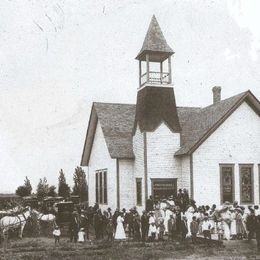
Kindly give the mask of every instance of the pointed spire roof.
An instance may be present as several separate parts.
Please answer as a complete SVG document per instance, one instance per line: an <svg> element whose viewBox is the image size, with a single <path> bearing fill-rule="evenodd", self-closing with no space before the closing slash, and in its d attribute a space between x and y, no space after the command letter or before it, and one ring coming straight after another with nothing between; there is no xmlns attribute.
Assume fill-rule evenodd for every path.
<svg viewBox="0 0 260 260"><path fill-rule="evenodd" d="M174 52L168 44L163 34L156 18L155 15L153 15L147 32L144 40L143 45L139 53L136 58L136 59L141 60L145 60L145 57L146 53L150 53L150 61L162 61L171 56Z"/></svg>

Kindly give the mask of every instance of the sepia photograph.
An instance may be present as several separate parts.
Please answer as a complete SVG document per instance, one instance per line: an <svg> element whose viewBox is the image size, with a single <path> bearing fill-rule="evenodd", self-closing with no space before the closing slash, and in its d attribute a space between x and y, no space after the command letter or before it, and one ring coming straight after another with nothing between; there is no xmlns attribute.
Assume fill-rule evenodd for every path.
<svg viewBox="0 0 260 260"><path fill-rule="evenodd" d="M134 259L144 260L171 259L210 259L229 260L260 259L260 14L260 0L254 0L73 0L0 0L0 7L0 245L0 260L105 259L111 260Z"/></svg>

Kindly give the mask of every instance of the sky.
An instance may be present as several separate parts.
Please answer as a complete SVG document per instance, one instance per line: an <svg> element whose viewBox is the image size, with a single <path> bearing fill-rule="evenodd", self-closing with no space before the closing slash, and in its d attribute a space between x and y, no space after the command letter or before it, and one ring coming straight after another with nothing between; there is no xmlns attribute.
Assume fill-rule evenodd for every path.
<svg viewBox="0 0 260 260"><path fill-rule="evenodd" d="M63 169L68 182L72 185L74 168L80 164L92 101L124 103L135 103L138 84L138 63L135 59L141 47L152 16L155 15L168 43L175 52L172 62L174 88L177 106L205 106L212 103L212 86L222 86L222 99L250 89L260 100L260 15L260 1L254 0L188 0L124 0L69 0L0 0L0 7L0 182L0 192L14 192L18 185L22 185L26 175L30 179L34 190L40 178L47 177L49 184L57 185L59 169Z"/></svg>

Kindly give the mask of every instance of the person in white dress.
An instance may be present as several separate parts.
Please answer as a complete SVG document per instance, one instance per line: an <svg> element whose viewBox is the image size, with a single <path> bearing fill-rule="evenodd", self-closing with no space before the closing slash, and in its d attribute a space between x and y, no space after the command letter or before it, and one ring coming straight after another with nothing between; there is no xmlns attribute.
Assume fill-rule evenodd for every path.
<svg viewBox="0 0 260 260"><path fill-rule="evenodd" d="M79 232L78 233L78 242L83 243L85 240L85 235L84 228L80 228Z"/></svg>
<svg viewBox="0 0 260 260"><path fill-rule="evenodd" d="M125 240L126 238L126 236L125 231L123 226L124 218L122 217L122 213L120 213L120 214L117 218L117 223L115 235L115 240Z"/></svg>
<svg viewBox="0 0 260 260"><path fill-rule="evenodd" d="M232 208L230 216L231 218L230 231L231 237L232 239L236 239L237 233L237 229L236 220L237 212L233 209Z"/></svg>
<svg viewBox="0 0 260 260"><path fill-rule="evenodd" d="M156 226L154 227L155 226L151 224L155 224L155 220L154 213L152 212L150 213L149 222L148 237L151 237L152 235L152 230L153 232L155 228L156 230Z"/></svg>
<svg viewBox="0 0 260 260"><path fill-rule="evenodd" d="M58 242L59 245L60 235L61 237L61 232L59 226L55 226L55 228L53 232L53 234L55 241L55 246Z"/></svg>
<svg viewBox="0 0 260 260"><path fill-rule="evenodd" d="M167 203L166 199L162 199L160 203L160 209L163 210L166 208L167 204Z"/></svg>
<svg viewBox="0 0 260 260"><path fill-rule="evenodd" d="M185 216L187 220L187 224L188 230L187 237L190 237L191 236L190 225L191 221L192 223L192 218L195 210L194 210L193 206L190 205L185 213Z"/></svg>
<svg viewBox="0 0 260 260"><path fill-rule="evenodd" d="M166 234L168 234L168 222L170 218L171 215L173 214L169 207L166 207L164 219L165 233Z"/></svg>
<svg viewBox="0 0 260 260"><path fill-rule="evenodd" d="M171 208L172 207L175 206L175 202L174 201L173 196L170 196L167 201L167 202Z"/></svg>
<svg viewBox="0 0 260 260"><path fill-rule="evenodd" d="M230 238L230 228L229 226L231 222L231 214L228 207L226 206L225 205L221 213L221 217L223 221L222 221L224 232L224 238L228 240L230 240L231 236Z"/></svg>

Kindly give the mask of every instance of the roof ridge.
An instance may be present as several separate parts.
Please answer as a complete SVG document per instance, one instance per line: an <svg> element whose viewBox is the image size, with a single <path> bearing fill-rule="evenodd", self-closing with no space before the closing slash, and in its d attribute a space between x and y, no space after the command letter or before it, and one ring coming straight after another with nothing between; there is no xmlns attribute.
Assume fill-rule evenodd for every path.
<svg viewBox="0 0 260 260"><path fill-rule="evenodd" d="M229 100L233 98L241 96L241 97L251 92L248 90L243 92L242 92L238 94L232 96L224 99L222 100L220 100L220 102L214 104L214 103L202 108L203 109L204 109L215 106L221 103L222 102Z"/></svg>
<svg viewBox="0 0 260 260"><path fill-rule="evenodd" d="M188 145L188 147L185 143L184 146L179 149L175 154L176 155L189 154L193 152L199 147L201 143L205 141L219 126L221 124L244 102L247 98L253 96L253 98L257 100L258 101L256 97L254 96L250 90L248 90L223 100L224 101L225 101L233 98L232 102L226 104L224 105L228 105L228 109L221 115L221 117L216 120L208 129L204 129L203 132L204 132L195 142L191 143L193 145ZM221 103L221 102L216 103L218 104L214 104L204 108L202 112L206 115L208 111L211 113L215 111L207 108L209 108ZM222 106L216 106L217 110L218 109Z"/></svg>
<svg viewBox="0 0 260 260"><path fill-rule="evenodd" d="M93 104L105 104L110 105L108 104L115 105L134 105L135 107L136 104L131 103L133 104L127 103L120 103L106 102L95 102L94 100Z"/></svg>
<svg viewBox="0 0 260 260"><path fill-rule="evenodd" d="M203 107L197 107L193 106L195 107L185 106L175 106L178 108L190 108L203 109Z"/></svg>

